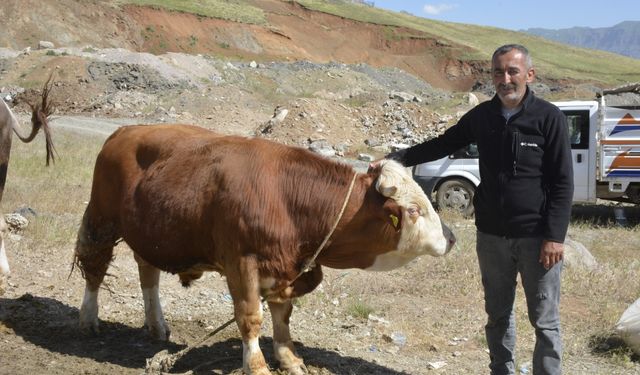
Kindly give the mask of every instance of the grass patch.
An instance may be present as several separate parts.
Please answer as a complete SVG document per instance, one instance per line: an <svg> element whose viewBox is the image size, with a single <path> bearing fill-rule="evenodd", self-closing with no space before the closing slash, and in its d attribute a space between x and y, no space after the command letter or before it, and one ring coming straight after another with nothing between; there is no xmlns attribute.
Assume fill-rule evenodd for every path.
<svg viewBox="0 0 640 375"><path fill-rule="evenodd" d="M179 0L116 0L115 2L121 4L131 4L141 6L146 6L173 11L188 13L203 17L226 19L231 21L249 24L256 24L263 25L267 24L266 18L263 10L257 7L251 6L248 1L234 0L193 0L189 1Z"/></svg>
<svg viewBox="0 0 640 375"><path fill-rule="evenodd" d="M195 47L197 44L198 40L197 36L193 35L190 35L189 40L189 44L191 47Z"/></svg>
<svg viewBox="0 0 640 375"><path fill-rule="evenodd" d="M373 307L359 300L354 301L347 305L346 310L347 314L356 318L363 319L368 319L369 315L375 311Z"/></svg>
<svg viewBox="0 0 640 375"><path fill-rule="evenodd" d="M32 242L32 246L38 248L47 248L53 245L64 245L75 239L79 222L89 197L95 159L105 137L90 137L67 131L57 131L54 126L53 140L59 155L55 163L48 167L45 166L45 150L43 137L39 135L31 144L24 144L14 139L6 184L2 204L5 213L9 213L21 207L29 207L36 213L35 217L29 219L31 223L26 229L24 234Z"/></svg>

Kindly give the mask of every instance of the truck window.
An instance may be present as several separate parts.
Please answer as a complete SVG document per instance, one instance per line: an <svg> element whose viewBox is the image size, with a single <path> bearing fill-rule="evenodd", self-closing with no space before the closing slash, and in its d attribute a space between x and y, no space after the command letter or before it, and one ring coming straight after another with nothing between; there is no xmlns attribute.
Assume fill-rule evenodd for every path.
<svg viewBox="0 0 640 375"><path fill-rule="evenodd" d="M566 116L567 120L570 140L572 149L588 149L589 145L589 111L563 111Z"/></svg>

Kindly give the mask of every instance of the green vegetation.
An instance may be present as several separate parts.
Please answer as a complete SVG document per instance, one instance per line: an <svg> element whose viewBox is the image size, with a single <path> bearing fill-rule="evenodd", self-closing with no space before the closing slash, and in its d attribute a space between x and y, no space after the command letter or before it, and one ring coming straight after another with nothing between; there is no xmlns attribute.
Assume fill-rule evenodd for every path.
<svg viewBox="0 0 640 375"><path fill-rule="evenodd" d="M194 14L199 16L224 19L249 24L267 24L263 9L249 5L247 1L239 0L192 0L188 1L180 0L114 0L114 2L124 5L131 4L141 6L147 6L181 12ZM146 30L151 32L153 30Z"/></svg>
<svg viewBox="0 0 640 375"><path fill-rule="evenodd" d="M198 40L197 36L193 35L190 35L189 40L189 44L191 47L195 47L198 41Z"/></svg>
<svg viewBox="0 0 640 375"><path fill-rule="evenodd" d="M462 57L471 60L488 60L497 46L509 43L519 43L529 47L539 74L547 78L592 81L615 85L627 82L640 81L640 61L638 60L606 52L574 47L527 34L498 28L439 21L416 17L403 12L394 12L341 0L295 0L307 8L359 21L384 25L409 28L429 34L437 39L452 42L460 51Z"/></svg>
<svg viewBox="0 0 640 375"><path fill-rule="evenodd" d="M364 319L368 319L369 315L374 312L374 309L370 306L363 302L358 300L359 301L355 301L348 305L347 310L347 314L348 314L356 318Z"/></svg>

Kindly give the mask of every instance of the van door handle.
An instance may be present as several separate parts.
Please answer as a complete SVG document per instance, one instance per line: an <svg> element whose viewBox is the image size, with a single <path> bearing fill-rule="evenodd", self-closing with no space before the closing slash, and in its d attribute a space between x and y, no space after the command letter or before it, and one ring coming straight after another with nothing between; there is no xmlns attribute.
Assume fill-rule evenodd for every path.
<svg viewBox="0 0 640 375"><path fill-rule="evenodd" d="M582 154L577 154L577 163L581 163L582 161Z"/></svg>

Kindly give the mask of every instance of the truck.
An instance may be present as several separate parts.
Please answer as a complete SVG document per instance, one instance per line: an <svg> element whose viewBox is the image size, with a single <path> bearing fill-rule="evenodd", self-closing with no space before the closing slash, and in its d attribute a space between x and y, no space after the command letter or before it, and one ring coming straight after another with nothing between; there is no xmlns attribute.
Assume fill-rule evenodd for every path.
<svg viewBox="0 0 640 375"><path fill-rule="evenodd" d="M571 143L574 175L574 202L593 203L600 199L640 204L640 103L621 103L620 99L611 104L605 103L605 99L624 92L637 92L640 88L640 84L601 92L595 100L581 101L563 101L553 102L566 115ZM472 144L446 157L438 160L417 165L413 169L414 178L432 200L437 207L456 210L467 216L473 215L473 200L475 191L480 182L477 147Z"/></svg>

